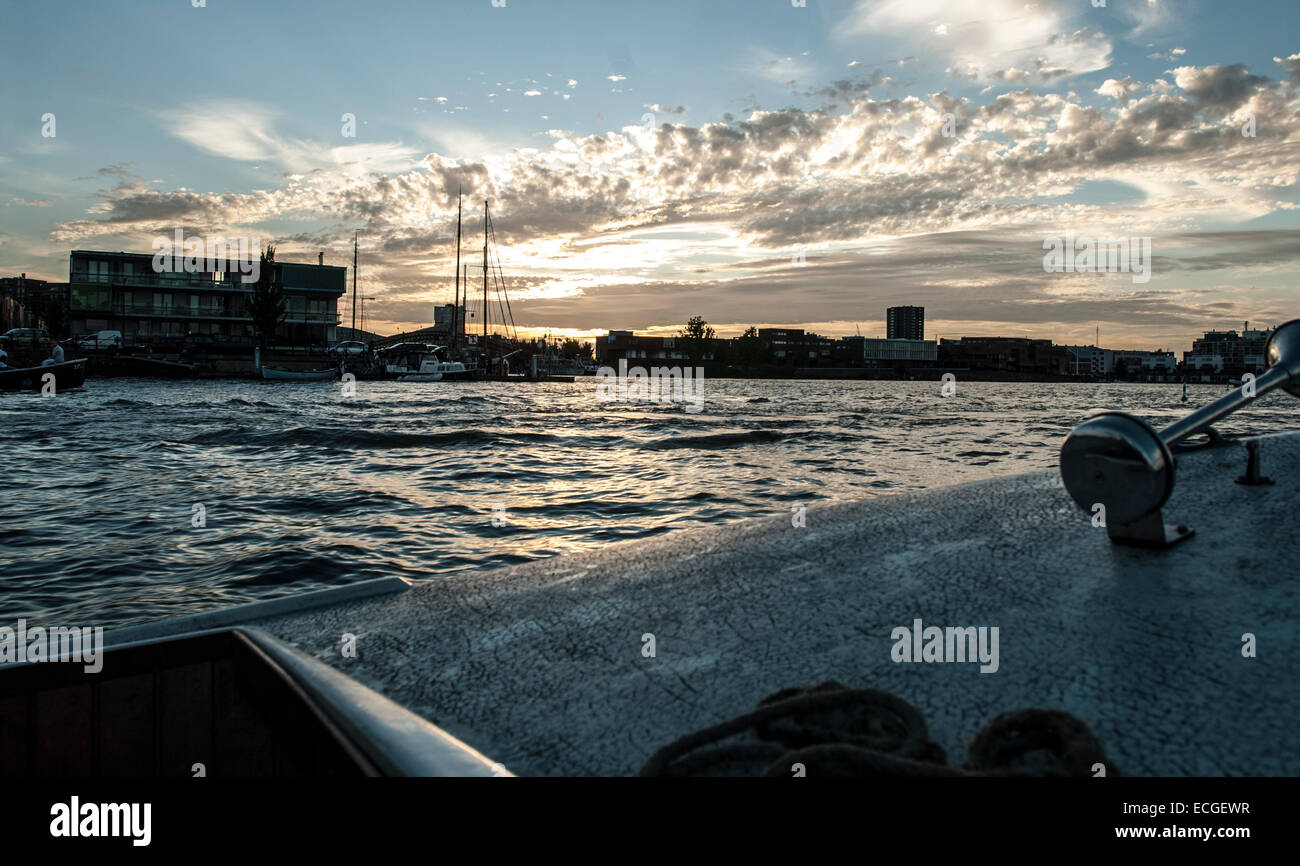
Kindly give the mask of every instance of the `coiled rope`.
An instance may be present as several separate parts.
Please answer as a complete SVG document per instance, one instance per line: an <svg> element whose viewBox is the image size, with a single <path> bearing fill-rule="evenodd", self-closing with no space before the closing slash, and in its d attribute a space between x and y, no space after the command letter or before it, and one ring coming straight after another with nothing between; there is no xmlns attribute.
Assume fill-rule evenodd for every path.
<svg viewBox="0 0 1300 866"><path fill-rule="evenodd" d="M1025 709L1002 713L982 728L972 740L964 767L948 766L944 748L931 740L921 709L887 691L851 687L832 681L813 686L786 689L764 698L755 709L719 724L686 734L656 751L642 766L641 776L752 776L787 777L798 774L821 777L894 776L943 777L980 775L1015 776L1088 776L1097 762L1106 765L1108 775L1119 775L1110 764L1099 741L1082 721L1061 710Z"/></svg>

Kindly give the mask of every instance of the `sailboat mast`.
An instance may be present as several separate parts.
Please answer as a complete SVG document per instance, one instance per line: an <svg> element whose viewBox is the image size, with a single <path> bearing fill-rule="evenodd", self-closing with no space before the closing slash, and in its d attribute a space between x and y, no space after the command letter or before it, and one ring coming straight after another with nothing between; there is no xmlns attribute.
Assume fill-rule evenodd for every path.
<svg viewBox="0 0 1300 866"><path fill-rule="evenodd" d="M483 256L483 307L484 311L483 322L483 333L484 351L487 351L488 310L488 200L484 201L484 233Z"/></svg>
<svg viewBox="0 0 1300 866"><path fill-rule="evenodd" d="M452 325L451 343L453 350L456 346L458 331L459 289L460 281L461 225L462 208L460 191L458 187L458 211L457 234L455 295L451 319Z"/></svg>
<svg viewBox="0 0 1300 866"><path fill-rule="evenodd" d="M352 335L351 339L357 340L356 327L357 297L357 266L358 262L357 241L359 235L359 231L354 232L354 255L353 278L352 309Z"/></svg>

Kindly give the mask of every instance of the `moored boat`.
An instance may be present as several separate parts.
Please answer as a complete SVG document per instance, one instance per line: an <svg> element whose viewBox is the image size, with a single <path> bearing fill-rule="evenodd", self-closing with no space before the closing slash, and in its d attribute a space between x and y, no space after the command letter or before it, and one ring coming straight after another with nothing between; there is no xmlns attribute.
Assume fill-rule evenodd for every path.
<svg viewBox="0 0 1300 866"><path fill-rule="evenodd" d="M404 382L436 382L468 379L480 372L477 368L472 368L461 362L446 359L444 347L421 344L404 343L383 351L385 369L388 375Z"/></svg>
<svg viewBox="0 0 1300 866"><path fill-rule="evenodd" d="M298 381L322 381L334 379L338 372L332 368L323 370L293 371L280 369L264 365L260 367L262 379L271 380Z"/></svg>
<svg viewBox="0 0 1300 866"><path fill-rule="evenodd" d="M87 359L76 359L62 363L15 369L7 368L0 371L0 390L19 391L24 390L41 391L46 384L52 382L56 392L84 386L86 375Z"/></svg>

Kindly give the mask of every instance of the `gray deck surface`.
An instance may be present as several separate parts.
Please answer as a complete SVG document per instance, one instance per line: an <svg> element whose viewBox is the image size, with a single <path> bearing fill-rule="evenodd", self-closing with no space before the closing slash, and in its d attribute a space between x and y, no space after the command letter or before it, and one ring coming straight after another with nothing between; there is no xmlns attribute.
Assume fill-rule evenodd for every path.
<svg viewBox="0 0 1300 866"><path fill-rule="evenodd" d="M1120 772L1132 775L1300 775L1300 519L1300 434L1263 440L1263 473L1278 480L1274 487L1245 487L1232 482L1246 467L1241 445L1180 456L1177 485L1164 518L1195 528L1197 536L1165 552L1116 547L1067 496L1055 471L809 509L806 528L791 528L788 506L773 503L777 516L493 570L458 573L395 596L258 620L257 625L407 706L520 775L633 775L650 753L679 735L744 712L771 691L830 679L893 691L921 707L934 737L957 763L974 731L1000 711L1029 706L1061 707L1090 724ZM920 617L926 625L1000 627L1000 670L981 675L976 664L893 663L891 631ZM357 634L358 658L340 658L341 634ZM1258 658L1242 658L1245 632L1257 636ZM656 635L656 658L641 656L644 633Z"/></svg>

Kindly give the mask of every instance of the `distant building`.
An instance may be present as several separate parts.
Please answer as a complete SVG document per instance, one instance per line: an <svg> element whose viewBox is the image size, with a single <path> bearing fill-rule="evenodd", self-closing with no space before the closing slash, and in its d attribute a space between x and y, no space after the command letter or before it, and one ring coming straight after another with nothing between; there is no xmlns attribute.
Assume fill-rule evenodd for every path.
<svg viewBox="0 0 1300 866"><path fill-rule="evenodd" d="M1075 375L1108 376L1120 371L1129 374L1171 374L1177 370L1177 359L1175 353L1162 350L1151 351L1139 350L1118 350L1104 349L1094 346L1063 346L1069 354L1069 374Z"/></svg>
<svg viewBox="0 0 1300 866"><path fill-rule="evenodd" d="M1051 341L1016 337L962 337L956 340L943 339L939 344L939 362L941 366L1042 375L1066 375L1072 372L1073 358L1064 346L1054 346Z"/></svg>
<svg viewBox="0 0 1300 866"><path fill-rule="evenodd" d="M434 308L434 329L448 339L452 336L453 325L454 323L457 338L463 338L466 332L466 310L463 304L458 308L453 304L449 303Z"/></svg>
<svg viewBox="0 0 1300 866"><path fill-rule="evenodd" d="M70 328L72 335L119 329L128 343L197 333L216 337L255 336L250 306L254 284L242 282L240 273L153 271L153 254L92 251L72 251L69 264ZM337 342L338 300L345 292L347 268L314 264L276 262L286 301L286 315L272 342L293 345L325 345Z"/></svg>
<svg viewBox="0 0 1300 866"><path fill-rule="evenodd" d="M1206 332L1203 337L1194 341L1192 350L1184 354L1184 364L1189 371L1217 373L1222 372L1247 372L1262 373L1267 367L1265 349L1272 330L1244 329L1240 335L1235 330Z"/></svg>
<svg viewBox="0 0 1300 866"><path fill-rule="evenodd" d="M58 331L64 329L67 323L68 299L69 288L67 283L55 283L28 277L23 274L17 277L0 278L0 332L19 327L45 327ZM63 334L51 334L57 337Z"/></svg>
<svg viewBox="0 0 1300 866"><path fill-rule="evenodd" d="M596 337L594 341L596 362L603 366L615 366L620 359L627 359L631 365L643 361L642 366L653 364L663 366L673 366L691 360L677 337L638 336L631 331L611 330L603 337ZM707 350L700 360L713 360L713 353Z"/></svg>
<svg viewBox="0 0 1300 866"><path fill-rule="evenodd" d="M1103 350L1105 355L1105 374L1113 374L1120 371L1130 374L1141 373L1173 373L1177 367L1176 356L1174 352L1131 350Z"/></svg>
<svg viewBox="0 0 1300 866"><path fill-rule="evenodd" d="M1076 346L1068 345L1063 347L1069 355L1069 368L1068 372L1072 375L1091 376L1098 376L1107 374L1106 363L1106 351L1096 346Z"/></svg>
<svg viewBox="0 0 1300 866"><path fill-rule="evenodd" d="M888 308L886 320L887 328L887 338L893 340L924 340L924 308L919 306L899 306Z"/></svg>
<svg viewBox="0 0 1300 866"><path fill-rule="evenodd" d="M802 329L786 328L758 328L758 337L768 345L777 364L799 366L826 366L832 363L835 352L835 341L825 337L807 332Z"/></svg>
<svg viewBox="0 0 1300 866"><path fill-rule="evenodd" d="M47 285L46 281L27 278L25 273L18 277L0 278L0 332L16 328L38 327L39 319L32 307L30 296L38 287Z"/></svg>
<svg viewBox="0 0 1300 866"><path fill-rule="evenodd" d="M851 366L884 367L932 365L938 360L938 344L931 340L872 338L857 336L841 337L841 343L844 349L840 356Z"/></svg>

